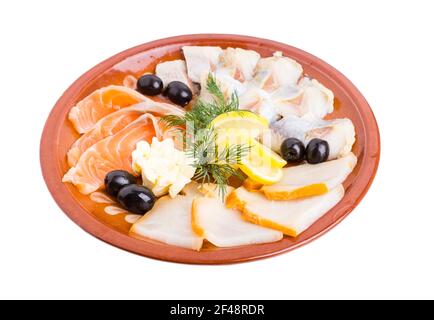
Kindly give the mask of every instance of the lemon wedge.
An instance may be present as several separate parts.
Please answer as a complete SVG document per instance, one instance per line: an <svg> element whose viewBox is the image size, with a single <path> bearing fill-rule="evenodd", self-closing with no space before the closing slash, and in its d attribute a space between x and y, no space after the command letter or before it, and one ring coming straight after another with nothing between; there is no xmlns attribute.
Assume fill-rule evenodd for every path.
<svg viewBox="0 0 434 320"><path fill-rule="evenodd" d="M211 123L214 128L218 130L240 130L244 132L250 132L250 135L256 136L263 130L268 129L269 124L267 119L261 116L249 111L243 110L233 111L224 113L216 117Z"/></svg>
<svg viewBox="0 0 434 320"><path fill-rule="evenodd" d="M249 140L250 150L249 154L244 157L238 167L253 181L266 185L275 183L281 180L283 175L282 167L287 163L275 153L252 138Z"/></svg>
<svg viewBox="0 0 434 320"><path fill-rule="evenodd" d="M274 168L269 166L263 162L261 158L257 158L252 161L252 157L250 155L247 159L243 159L241 164L239 164L239 168L252 180L265 185L273 184L281 180L283 175L281 168Z"/></svg>
<svg viewBox="0 0 434 320"><path fill-rule="evenodd" d="M240 130L232 129L225 130L219 130L217 139L217 143L219 147L229 146L238 144L242 145L246 145L250 147L249 152L245 155L238 167L252 180L263 185L268 185L280 181L283 175L282 168L286 165L286 161L273 151L260 143L256 139Z"/></svg>
<svg viewBox="0 0 434 320"><path fill-rule="evenodd" d="M216 141L217 145L226 146L234 145L239 144L248 144L251 138L252 138L251 133L249 130L245 129L238 129L226 128L224 129L219 129L215 132L217 132L217 136Z"/></svg>
<svg viewBox="0 0 434 320"><path fill-rule="evenodd" d="M282 168L288 163L283 159L276 153L253 138L250 138L248 143L251 147L251 149L250 153L253 153L262 158L264 163L268 163L270 167L277 168Z"/></svg>
<svg viewBox="0 0 434 320"><path fill-rule="evenodd" d="M282 159L279 155L259 142L255 139L261 132L268 129L268 120L256 114L249 111L242 110L240 111L233 111L222 114L215 118L211 123L214 128L217 132L217 146L246 145L250 147L248 154L243 158L238 166L250 179L257 183L268 185L280 181L283 175L282 168L286 165L286 161Z"/></svg>

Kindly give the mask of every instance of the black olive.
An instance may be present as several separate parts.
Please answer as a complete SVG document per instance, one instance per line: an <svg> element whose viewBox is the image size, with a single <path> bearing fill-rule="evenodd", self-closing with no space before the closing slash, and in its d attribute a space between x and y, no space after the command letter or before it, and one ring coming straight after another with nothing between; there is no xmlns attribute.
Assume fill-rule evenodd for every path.
<svg viewBox="0 0 434 320"><path fill-rule="evenodd" d="M105 189L108 194L116 197L120 189L125 186L128 185L136 183L136 179L133 175L126 171L122 170L116 170L110 172L106 175L104 183L105 183Z"/></svg>
<svg viewBox="0 0 434 320"><path fill-rule="evenodd" d="M143 94L152 96L157 95L161 93L163 89L163 83L161 79L157 76L152 74L146 74L144 75L138 79L137 86L137 91L138 91Z"/></svg>
<svg viewBox="0 0 434 320"><path fill-rule="evenodd" d="M295 138L287 138L282 142L280 150L281 152L282 158L286 161L290 163L299 162L304 159L305 153L305 147L303 143L299 140Z"/></svg>
<svg viewBox="0 0 434 320"><path fill-rule="evenodd" d="M184 106L188 104L192 99L193 95L191 91L187 85L182 82L178 81L173 81L171 82L170 82L165 90L164 94L168 97L170 101L181 106Z"/></svg>
<svg viewBox="0 0 434 320"><path fill-rule="evenodd" d="M134 213L142 215L151 210L154 205L155 201L155 196L151 190L146 187L139 185L132 184L124 187L120 190L117 196L118 202L127 210Z"/></svg>
<svg viewBox="0 0 434 320"><path fill-rule="evenodd" d="M330 150L329 149L329 145L327 141L321 139L315 138L308 143L308 144L306 148L306 159L308 163L313 164L317 164L323 162L325 162L328 158Z"/></svg>

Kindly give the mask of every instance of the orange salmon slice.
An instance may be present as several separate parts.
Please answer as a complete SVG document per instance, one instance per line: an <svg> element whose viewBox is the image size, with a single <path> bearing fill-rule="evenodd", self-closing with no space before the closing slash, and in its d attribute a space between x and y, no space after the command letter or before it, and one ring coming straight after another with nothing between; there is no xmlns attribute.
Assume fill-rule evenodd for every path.
<svg viewBox="0 0 434 320"><path fill-rule="evenodd" d="M122 86L111 85L97 90L92 93L76 104L70 111L68 117L72 123L77 132L81 133L85 133L91 130L98 121L107 115L122 108L127 107L145 100L147 98L138 92L130 88Z"/></svg>
<svg viewBox="0 0 434 320"><path fill-rule="evenodd" d="M144 140L150 142L153 136L162 137L162 130L159 126L158 122L158 118L150 114L144 114L115 134L101 140L90 147L83 153L74 167L70 168L68 172L63 177L62 181L74 184L82 194L89 194L103 187L105 175L109 172L115 170L125 170L131 173L134 173L131 166L131 152L135 149L137 142Z"/></svg>
<svg viewBox="0 0 434 320"><path fill-rule="evenodd" d="M129 107L124 108L107 115L98 121L91 130L82 135L71 147L67 154L68 163L71 167L76 165L81 155L90 147L99 141L107 137L115 134L142 115L146 113L151 113L155 115L183 115L184 113L183 109L173 105L165 103L159 103L147 98L143 102Z"/></svg>

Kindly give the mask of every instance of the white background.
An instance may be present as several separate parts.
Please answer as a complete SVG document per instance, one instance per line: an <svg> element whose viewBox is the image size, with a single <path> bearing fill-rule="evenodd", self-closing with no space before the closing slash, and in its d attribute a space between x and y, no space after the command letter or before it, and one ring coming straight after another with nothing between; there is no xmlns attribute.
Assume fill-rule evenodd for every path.
<svg viewBox="0 0 434 320"><path fill-rule="evenodd" d="M227 298L254 299L343 298L434 298L434 170L434 119L434 83L433 8L430 1L226 1L167 1L14 1L0 1L0 197L1 201L0 240L0 298L99 298L186 299ZM344 73L361 91L372 106L380 127L382 143L382 157L376 181L363 201L343 223L318 240L291 253L258 262L227 266L189 266L155 261L134 255L105 244L84 232L64 215L51 198L41 176L39 164L39 140L46 117L59 96L82 73L107 57L134 45L173 35L211 32L244 34L273 39L299 47L323 59Z"/></svg>

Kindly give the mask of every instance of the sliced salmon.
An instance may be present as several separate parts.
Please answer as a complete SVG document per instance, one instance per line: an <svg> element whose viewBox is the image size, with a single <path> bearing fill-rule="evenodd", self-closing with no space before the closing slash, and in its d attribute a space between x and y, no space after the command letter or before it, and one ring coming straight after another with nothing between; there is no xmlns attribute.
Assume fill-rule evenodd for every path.
<svg viewBox="0 0 434 320"><path fill-rule="evenodd" d="M155 115L167 115L171 114L176 115L183 115L184 111L180 108L170 104L156 102L150 99L146 98L143 102L132 106L121 109L107 115L98 121L91 130L82 135L71 147L67 155L68 163L71 167L76 165L80 157L90 146L103 139L118 132L140 116L146 113L151 113Z"/></svg>
<svg viewBox="0 0 434 320"><path fill-rule="evenodd" d="M100 119L109 114L122 108L130 106L146 99L146 97L134 90L128 87L111 85L97 90L92 93L79 102L70 110L68 118L72 123L77 132L81 133L85 133L92 129L92 128Z"/></svg>
<svg viewBox="0 0 434 320"><path fill-rule="evenodd" d="M96 123L96 125L89 131L80 137L71 147L67 154L68 164L72 167L76 165L80 157L86 150L97 142L107 137L116 133L143 114L139 111L135 110L128 110L131 108L125 108L106 116Z"/></svg>
<svg viewBox="0 0 434 320"><path fill-rule="evenodd" d="M107 173L113 170L124 170L133 173L131 166L131 153L135 148L138 141L145 140L150 142L153 136L161 137L163 133L158 123L158 118L150 114L144 114L131 123L126 127L115 134L104 139L96 143L85 151L81 156L76 165L70 169L64 176L62 181L71 183L75 185L81 193L88 194L100 189L104 183L104 179Z"/></svg>

